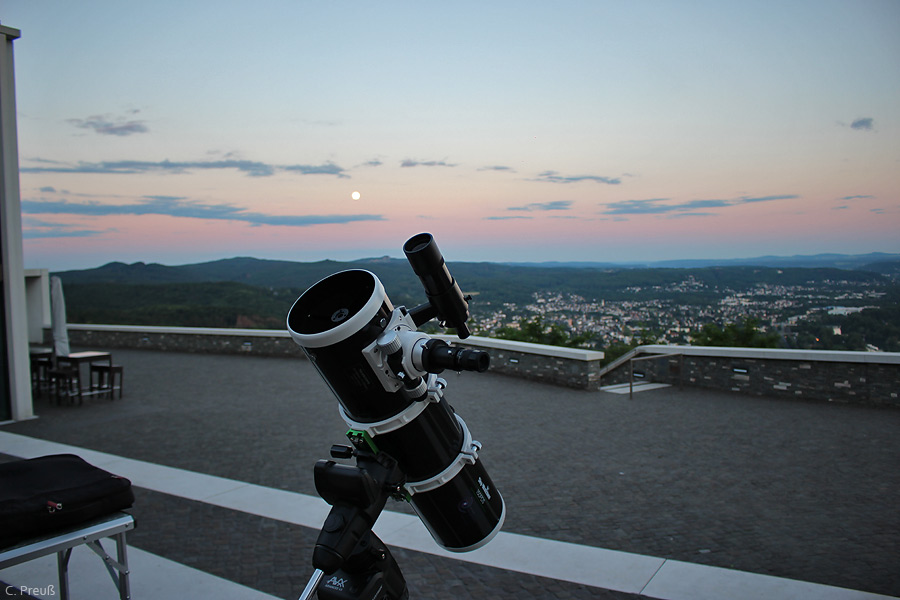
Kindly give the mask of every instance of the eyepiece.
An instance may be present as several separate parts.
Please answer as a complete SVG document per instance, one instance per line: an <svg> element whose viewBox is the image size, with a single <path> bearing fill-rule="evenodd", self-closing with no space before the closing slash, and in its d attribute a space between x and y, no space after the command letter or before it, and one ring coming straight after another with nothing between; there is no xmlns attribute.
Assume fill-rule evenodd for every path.
<svg viewBox="0 0 900 600"><path fill-rule="evenodd" d="M485 372L490 366L490 357L487 352L466 348L451 346L442 340L432 339L425 344L422 354L422 366L428 372L437 374L446 369L457 371L468 371Z"/></svg>

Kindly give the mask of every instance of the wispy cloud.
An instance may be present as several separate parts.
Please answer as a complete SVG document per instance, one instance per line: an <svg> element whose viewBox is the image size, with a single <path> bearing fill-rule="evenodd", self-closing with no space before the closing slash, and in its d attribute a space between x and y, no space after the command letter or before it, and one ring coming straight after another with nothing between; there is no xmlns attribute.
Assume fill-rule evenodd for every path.
<svg viewBox="0 0 900 600"><path fill-rule="evenodd" d="M874 126L874 119L870 117L860 118L853 121L850 125L851 128L855 130L873 130Z"/></svg>
<svg viewBox="0 0 900 600"><path fill-rule="evenodd" d="M333 175L340 177L350 177L344 173L344 169L332 163L326 163L322 165L290 165L274 167L276 170L280 170L308 175L320 174Z"/></svg>
<svg viewBox="0 0 900 600"><path fill-rule="evenodd" d="M533 181L540 181L564 184L574 183L584 181L592 181L605 184L616 185L621 184L621 178L616 178L603 176L589 175L563 176L555 171L546 171L539 174Z"/></svg>
<svg viewBox="0 0 900 600"><path fill-rule="evenodd" d="M406 159L401 162L401 167L416 167L421 166L430 167L434 167L438 166L443 167L456 167L456 164L448 163L444 160L438 161L419 161L410 159Z"/></svg>
<svg viewBox="0 0 900 600"><path fill-rule="evenodd" d="M552 211L569 210L574 202L567 200L557 200L559 201L554 201L539 203L533 203L521 206L514 207L510 207L506 210L515 211Z"/></svg>
<svg viewBox="0 0 900 600"><path fill-rule="evenodd" d="M671 212L677 210L676 205L664 204L669 199L663 198L657 199L627 200L607 204L602 212L604 214L616 215L631 214L661 214Z"/></svg>
<svg viewBox="0 0 900 600"><path fill-rule="evenodd" d="M752 203L785 200L796 199L800 196L794 195L772 195L774 196L752 197L743 197L730 201L732 205L736 205L748 203Z"/></svg>
<svg viewBox="0 0 900 600"><path fill-rule="evenodd" d="M22 214L69 214L93 216L132 215L163 215L175 217L235 221L248 223L254 225L267 225L301 227L326 224L341 224L360 221L379 221L385 219L380 215L367 214L333 215L274 215L247 211L241 208L225 204L205 204L187 201L185 198L169 196L145 196L141 202L125 204L75 203L64 200L54 201L40 201L26 200L22 201Z"/></svg>
<svg viewBox="0 0 900 600"><path fill-rule="evenodd" d="M840 198L840 200L847 201L867 199L873 199L876 197L872 195L853 195L851 196L847 196Z"/></svg>
<svg viewBox="0 0 900 600"><path fill-rule="evenodd" d="M510 172L515 172L515 170L508 166L500 165L490 165L492 166L487 166L479 168L478 171L489 171Z"/></svg>
<svg viewBox="0 0 900 600"><path fill-rule="evenodd" d="M23 238L28 239L53 238L92 237L111 231L112 230L104 230L84 229L72 224L63 224L41 220L26 216L23 220Z"/></svg>
<svg viewBox="0 0 900 600"><path fill-rule="evenodd" d="M109 115L95 115L83 119L79 118L67 119L68 123L78 128L91 130L100 135L127 136L136 134L145 133L149 131L143 120L128 119L127 117L112 117ZM140 111L134 110L128 114L136 114Z"/></svg>
<svg viewBox="0 0 900 600"><path fill-rule="evenodd" d="M63 227L55 228L29 229L23 229L23 239L69 238L94 237L103 234L108 233L108 231L71 229Z"/></svg>
<svg viewBox="0 0 900 600"><path fill-rule="evenodd" d="M799 197L795 195L778 195L776 196L750 197L742 197L735 199L703 199L677 203L670 203L668 198L660 198L622 201L606 204L602 214L613 215L641 215L668 214L674 217L693 216L706 216L714 213L700 211L735 206L744 204L794 199Z"/></svg>
<svg viewBox="0 0 900 600"><path fill-rule="evenodd" d="M530 219L534 218L530 216L517 215L513 216L492 216L484 217L484 220L500 221L505 220L513 220Z"/></svg>
<svg viewBox="0 0 900 600"><path fill-rule="evenodd" d="M349 177L343 168L330 162L319 165L274 165L255 161L243 160L191 161L136 161L130 160L116 161L66 163L41 159L31 159L31 162L37 162L42 166L20 167L22 173L68 173L119 174L161 173L182 174L197 170L236 170L254 177L270 176L279 171L311 175L325 174L344 178Z"/></svg>

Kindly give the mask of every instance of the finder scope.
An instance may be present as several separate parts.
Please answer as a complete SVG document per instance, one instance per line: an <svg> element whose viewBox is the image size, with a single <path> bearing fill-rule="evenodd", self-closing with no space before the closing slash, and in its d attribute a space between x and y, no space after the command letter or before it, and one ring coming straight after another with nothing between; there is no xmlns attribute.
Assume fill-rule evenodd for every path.
<svg viewBox="0 0 900 600"><path fill-rule="evenodd" d="M463 296L459 287L447 268L442 255L432 235L428 233L421 233L409 239L404 245L404 252L410 264L422 283L429 301L442 325L455 328L460 339L469 338L470 332L466 323L469 317L467 300Z"/></svg>

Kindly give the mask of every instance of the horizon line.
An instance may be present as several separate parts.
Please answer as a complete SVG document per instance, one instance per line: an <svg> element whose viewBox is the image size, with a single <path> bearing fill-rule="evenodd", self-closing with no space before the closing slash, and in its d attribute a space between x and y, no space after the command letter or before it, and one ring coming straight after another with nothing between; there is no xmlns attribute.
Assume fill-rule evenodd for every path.
<svg viewBox="0 0 900 600"><path fill-rule="evenodd" d="M673 265L687 263L704 263L704 266L719 266L737 262L744 266L755 266L746 261L822 260L861 260L875 258L882 258L887 261L900 260L900 252L873 251L873 252L853 254L824 252L815 254L769 255L729 258L689 258L642 260L558 260L536 261L482 260L447 260L448 263L491 264L528 267L577 265L592 266L623 266L632 267ZM43 267L26 267L27 271L44 269L52 273L93 270L116 264L131 266L139 265L168 267L172 268L246 259L264 262L280 262L304 264L331 262L344 264L365 263L393 260L405 262L405 258L383 255L344 260L332 259L306 260L308 261L244 256L236 256L176 264L140 261L129 262L113 260L94 267L55 269ZM667 268L680 268L674 265Z"/></svg>

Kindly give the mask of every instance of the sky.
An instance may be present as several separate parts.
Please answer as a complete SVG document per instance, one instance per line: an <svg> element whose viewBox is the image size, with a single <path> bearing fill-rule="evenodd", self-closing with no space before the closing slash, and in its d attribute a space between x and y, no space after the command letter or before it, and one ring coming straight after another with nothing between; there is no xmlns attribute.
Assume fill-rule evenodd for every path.
<svg viewBox="0 0 900 600"><path fill-rule="evenodd" d="M14 46L25 267L57 270L89 268L115 261L181 265L238 256L301 261L402 255L403 242L419 232L432 232L447 261L636 261L836 253L900 252L900 2L814 0L653 2L558 1L432 2L157 0L153 2L0 0L0 24L22 31Z"/></svg>

